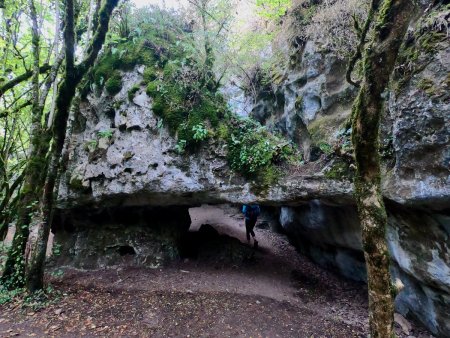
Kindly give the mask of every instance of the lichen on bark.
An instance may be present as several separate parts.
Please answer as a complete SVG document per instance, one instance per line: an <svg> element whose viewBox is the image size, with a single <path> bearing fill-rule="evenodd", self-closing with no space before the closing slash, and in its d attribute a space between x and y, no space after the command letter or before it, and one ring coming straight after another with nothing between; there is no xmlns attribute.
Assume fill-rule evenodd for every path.
<svg viewBox="0 0 450 338"><path fill-rule="evenodd" d="M366 49L363 62L364 78L354 103L352 114L352 141L354 149L357 168L354 181L355 192L362 229L363 245L368 275L369 305L369 317L371 337L387 338L393 336L393 316L394 312L392 290L389 269L390 260L385 235L387 217L381 192L379 141L380 120L384 102L384 93L388 86L390 77L393 70L399 49L413 13L410 0L384 0L380 7L374 27L374 33L370 42Z"/></svg>

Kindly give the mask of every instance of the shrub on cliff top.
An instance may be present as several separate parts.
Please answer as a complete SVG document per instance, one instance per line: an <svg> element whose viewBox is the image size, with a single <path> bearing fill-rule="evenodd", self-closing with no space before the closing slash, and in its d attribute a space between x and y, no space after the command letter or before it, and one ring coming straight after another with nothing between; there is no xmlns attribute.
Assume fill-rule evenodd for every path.
<svg viewBox="0 0 450 338"><path fill-rule="evenodd" d="M308 21L303 21L304 25L300 29L300 34L303 38L318 42L325 49L332 52L340 59L347 59L353 52L358 42L358 37L354 27L356 20L361 28L367 16L369 5L369 0L339 0L330 2L326 1L319 5L314 7L314 11L309 16ZM308 11L302 9L302 13Z"/></svg>
<svg viewBox="0 0 450 338"><path fill-rule="evenodd" d="M247 176L253 176L267 169L274 164L278 164L288 159L294 152L293 148L290 142L276 136L270 133L263 127L256 122L250 119L233 118L231 122L232 127L230 128L228 142L228 157L231 168Z"/></svg>

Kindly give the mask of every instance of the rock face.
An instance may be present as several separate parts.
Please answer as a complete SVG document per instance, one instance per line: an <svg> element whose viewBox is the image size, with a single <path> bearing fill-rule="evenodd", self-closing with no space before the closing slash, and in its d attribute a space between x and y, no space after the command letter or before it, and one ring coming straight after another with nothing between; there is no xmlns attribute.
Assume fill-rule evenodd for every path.
<svg viewBox="0 0 450 338"><path fill-rule="evenodd" d="M77 207L102 207L143 205L164 206L180 205L191 206L204 203L244 203L258 200L262 203L277 205L287 204L293 205L311 198L330 198L350 200L352 188L348 181L325 181L323 176L310 174L299 176L289 176L263 193L254 191L252 182L247 182L241 177L232 173L228 167L224 145L212 139L195 153L178 154L176 146L177 142L152 111L152 100L145 92L144 88L139 89L131 101L126 94L132 86L142 80L139 69L123 74L123 89L113 97L104 92L99 96L92 94L80 105L78 114L73 124L73 131L66 142L68 157L65 171L62 175L59 188L58 205L59 209L69 209Z"/></svg>
<svg viewBox="0 0 450 338"><path fill-rule="evenodd" d="M396 298L397 311L407 316L412 316L421 321L435 334L446 336L450 333L450 314L448 310L450 299L450 221L449 210L437 212L407 208L395 203L388 203L389 224L387 230L387 239L392 261L393 278L398 277L406 286ZM294 208L282 207L280 217L280 223L298 248L322 266L333 269L351 279L366 281L366 275L359 224L356 207L349 205L330 205L314 199L303 206Z"/></svg>
<svg viewBox="0 0 450 338"><path fill-rule="evenodd" d="M123 88L113 97L104 92L90 95L81 104L66 144L68 159L60 181L58 201L61 216L55 227L57 242L63 245L61 263L85 268L109 265L125 259L137 264L156 266L178 255L177 242L180 234L186 231L189 224L187 207L205 203L243 203L258 201L264 205L281 208L280 223L298 248L317 262L350 278L363 281L366 277L358 217L352 197L352 184L347 180L330 180L323 175L324 168L309 162L301 174L290 174L263 192L255 193L252 184L231 173L227 164L223 144L211 140L195 153L178 154L176 139L152 112L152 100L141 87L131 99L127 92L136 84L141 83L143 70L138 67L123 75ZM388 145L383 178L383 190L389 214L387 237L392 259L392 273L406 285L396 299L397 312L421 320L435 335L450 337L450 144L450 43L447 35L433 35L432 43L422 43L423 23L434 20L436 13L431 10L424 19L412 27L413 47L405 43L404 53L413 57L414 70L410 71L411 61L400 59L397 69L407 69L392 82L384 125L383 144ZM331 145L338 138L339 130L349 115L355 90L345 83L345 65L331 55L317 49L312 41L299 49L300 61L275 78L270 90L260 94L251 114L271 129L285 134L303 148L306 160L321 143ZM447 9L440 14L447 24L450 16ZM167 221L158 218L160 214L170 215ZM425 30L426 34L436 34L433 30Z"/></svg>
<svg viewBox="0 0 450 338"><path fill-rule="evenodd" d="M398 93L393 90L389 104L389 112L392 122L392 140L395 157L395 166L384 185L387 197L402 203L415 204L426 204L437 207L450 206L450 81L449 77L450 65L450 44L448 38L444 35L433 45L432 50L425 51L420 45L413 47L420 55L414 66L421 71L415 71L411 78L405 83ZM447 17L450 15L447 9ZM435 34L432 30L429 34Z"/></svg>
<svg viewBox="0 0 450 338"><path fill-rule="evenodd" d="M389 247L394 263L394 276L397 275L406 285L405 290L399 294L396 300L399 311L406 315L412 315L423 322L433 333L447 337L450 333L450 314L448 310L450 302L450 248L449 244L450 230L450 217L448 213L431 213L424 210L414 210L396 207L392 210L387 235Z"/></svg>
<svg viewBox="0 0 450 338"><path fill-rule="evenodd" d="M305 44L291 52L299 55L298 60L276 78L270 89L261 92L252 110L251 115L271 130L283 134L292 140L302 148L306 160L310 160L311 146L320 143L331 143L335 140L338 131L350 113L353 99L356 94L355 88L349 85L345 79L346 63L327 53L319 50L318 46L312 41L307 41Z"/></svg>
<svg viewBox="0 0 450 338"><path fill-rule="evenodd" d="M165 207L160 208L144 207L116 207L96 210L74 210L62 212L59 216L54 229L55 235L55 242L60 248L60 254L56 259L58 265L70 265L78 268L91 269L121 264L146 266L155 268L180 256L180 241L187 232L191 223L188 208L182 207Z"/></svg>
<svg viewBox="0 0 450 338"><path fill-rule="evenodd" d="M333 269L347 277L360 281L366 281L366 277L364 257L362 253L362 245L358 215L355 207L346 205L340 206L333 206L326 204L319 200L313 200L303 205L295 208L289 207L281 207L280 220L281 225L297 248L318 263L328 268Z"/></svg>
<svg viewBox="0 0 450 338"><path fill-rule="evenodd" d="M436 22L445 22L444 27L449 25L450 12L445 8L441 11L432 11L412 27L399 59L398 71L392 84L383 129L383 145L390 144L384 157L386 172L383 178L383 191L387 203L389 218L387 238L392 259L392 277L401 279L406 288L396 297L396 310L404 315L418 319L436 335L444 337L450 336L450 241L450 84L449 80L450 66L450 42L445 32L434 26ZM365 281L366 275L360 233L360 227L355 205L332 200L322 200L314 200L294 208L282 207L280 215L280 222L296 246L318 263L353 279ZM322 129L328 136L321 135L321 139L330 140L336 132L335 128L330 130Z"/></svg>
<svg viewBox="0 0 450 338"><path fill-rule="evenodd" d="M140 89L131 101L127 97L127 92L135 84L143 79L138 71L123 74L123 87L119 93L112 97L103 92L100 97L92 95L81 105L78 119L83 122L75 121L75 127L68 144L69 161L68 168L61 181L59 192L59 203L63 207L96 203L115 205L120 204L138 204L171 205L183 204L183 198L188 199L196 194L207 195L210 190L229 190L226 162L220 148L213 152L181 156L176 151L176 139L162 126L162 122L151 112L152 100L146 95L144 87Z"/></svg>

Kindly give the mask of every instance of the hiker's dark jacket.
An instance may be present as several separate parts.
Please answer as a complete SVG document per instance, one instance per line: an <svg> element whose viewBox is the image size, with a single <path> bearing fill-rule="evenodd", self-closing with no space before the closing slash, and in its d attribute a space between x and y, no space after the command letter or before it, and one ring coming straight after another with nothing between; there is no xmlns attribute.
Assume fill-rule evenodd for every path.
<svg viewBox="0 0 450 338"><path fill-rule="evenodd" d="M256 220L260 213L260 207L257 205L243 205L242 210L243 214L244 213L246 221L247 220Z"/></svg>

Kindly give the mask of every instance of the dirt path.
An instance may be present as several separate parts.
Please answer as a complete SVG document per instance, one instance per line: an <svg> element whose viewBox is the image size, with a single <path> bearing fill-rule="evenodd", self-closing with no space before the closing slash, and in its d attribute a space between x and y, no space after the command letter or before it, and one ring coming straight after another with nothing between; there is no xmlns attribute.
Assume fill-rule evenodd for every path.
<svg viewBox="0 0 450 338"><path fill-rule="evenodd" d="M36 336L72 337L85 336L126 337L132 336L151 337L365 337L368 329L366 290L364 285L346 280L320 268L295 251L284 236L262 229L257 229L256 234L261 248L255 251L224 235L224 241L243 248L244 259L238 262L227 261L205 249L197 259L186 259L163 268L153 269L122 267L93 271L66 269L62 277L48 277L53 286L63 296L60 300L39 311L13 303L7 306L0 306L0 336ZM215 207L191 208L192 230L198 230L202 224L209 224L222 234L234 237L246 243L242 218L238 210L227 206ZM416 337L429 337L424 331L414 327L409 334ZM408 336L398 328L398 333L403 337Z"/></svg>

